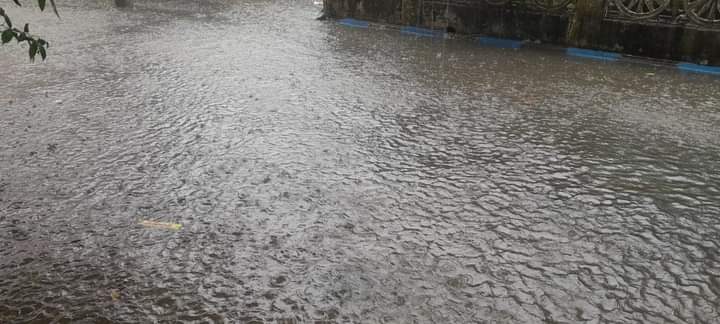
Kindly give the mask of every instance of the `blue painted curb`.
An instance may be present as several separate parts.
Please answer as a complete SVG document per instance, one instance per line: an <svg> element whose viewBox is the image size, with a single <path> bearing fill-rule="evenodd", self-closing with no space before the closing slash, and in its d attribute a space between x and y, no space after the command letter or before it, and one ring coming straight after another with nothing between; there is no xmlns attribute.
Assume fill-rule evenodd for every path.
<svg viewBox="0 0 720 324"><path fill-rule="evenodd" d="M340 19L339 22L340 24L346 26L360 28L369 28L370 23L366 21L358 20L350 18Z"/></svg>
<svg viewBox="0 0 720 324"><path fill-rule="evenodd" d="M618 53L609 52L576 48L566 48L566 54L570 56L584 58L599 60L616 62L621 60L624 56ZM524 45L523 41L483 36L478 38L478 44L485 46L489 46L501 48L521 49ZM708 66L684 62L680 62L675 65L678 70L685 72L696 73L720 76L720 67L712 66ZM401 33L415 36L424 37L441 38L445 36L445 32L441 30L435 30L424 28L409 26L402 26L400 29ZM339 24L346 26L366 29L371 26L371 22L350 18L338 19ZM636 61L626 58L631 61Z"/></svg>
<svg viewBox="0 0 720 324"><path fill-rule="evenodd" d="M444 37L444 32L442 31L416 27L406 26L401 28L401 33L423 37Z"/></svg>
<svg viewBox="0 0 720 324"><path fill-rule="evenodd" d="M706 74L715 75L720 75L720 67L707 66L689 63L679 63L675 66L682 71L689 72Z"/></svg>
<svg viewBox="0 0 720 324"><path fill-rule="evenodd" d="M521 41L506 39L490 37L480 37L478 41L481 45L494 47L501 48L505 48L518 49L523 46L523 42Z"/></svg>
<svg viewBox="0 0 720 324"><path fill-rule="evenodd" d="M583 49L575 48L568 48L566 51L567 55L578 57L594 59L598 60L611 61L618 61L622 56L621 54L609 52L600 51Z"/></svg>

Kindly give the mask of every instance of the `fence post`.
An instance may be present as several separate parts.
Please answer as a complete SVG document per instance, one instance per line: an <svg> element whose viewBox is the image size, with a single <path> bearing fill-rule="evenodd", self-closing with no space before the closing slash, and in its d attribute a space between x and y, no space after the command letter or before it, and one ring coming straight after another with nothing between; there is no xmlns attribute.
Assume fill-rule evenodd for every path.
<svg viewBox="0 0 720 324"><path fill-rule="evenodd" d="M401 25L417 25L417 14L419 6L418 4L420 0L402 0L401 5Z"/></svg>
<svg viewBox="0 0 720 324"><path fill-rule="evenodd" d="M566 36L567 43L573 46L582 47L586 47L594 43L593 38L601 32L604 13L607 1L614 1L612 0L577 0L574 14L570 19Z"/></svg>

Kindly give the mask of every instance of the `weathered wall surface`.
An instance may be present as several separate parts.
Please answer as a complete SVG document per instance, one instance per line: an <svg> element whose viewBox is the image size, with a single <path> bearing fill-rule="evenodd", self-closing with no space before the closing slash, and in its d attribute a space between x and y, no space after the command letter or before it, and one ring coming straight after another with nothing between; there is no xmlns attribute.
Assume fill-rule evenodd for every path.
<svg viewBox="0 0 720 324"><path fill-rule="evenodd" d="M350 17L360 19L393 24L400 24L402 20L402 0L324 0L324 10L333 17L338 18Z"/></svg>
<svg viewBox="0 0 720 324"><path fill-rule="evenodd" d="M679 60L720 66L720 0L660 0L648 1L638 6L636 0L325 0L326 10L337 18L350 17L386 23L430 27L437 29L446 28L465 34L478 34L539 41L563 45L620 52L627 54L657 58Z"/></svg>

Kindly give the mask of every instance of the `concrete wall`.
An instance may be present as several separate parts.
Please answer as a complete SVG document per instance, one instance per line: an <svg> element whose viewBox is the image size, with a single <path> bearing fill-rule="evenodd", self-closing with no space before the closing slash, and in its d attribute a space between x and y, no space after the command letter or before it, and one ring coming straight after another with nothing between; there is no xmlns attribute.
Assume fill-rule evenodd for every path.
<svg viewBox="0 0 720 324"><path fill-rule="evenodd" d="M632 3L632 0L325 0L326 12L337 18L349 17L392 24L451 29L460 33L485 35L539 41L561 45L612 51L661 59L668 59L720 66L720 12L715 16L692 8L700 3L715 1L720 7L720 0L667 0L667 5L654 11L650 8L641 8L638 13L622 5Z"/></svg>

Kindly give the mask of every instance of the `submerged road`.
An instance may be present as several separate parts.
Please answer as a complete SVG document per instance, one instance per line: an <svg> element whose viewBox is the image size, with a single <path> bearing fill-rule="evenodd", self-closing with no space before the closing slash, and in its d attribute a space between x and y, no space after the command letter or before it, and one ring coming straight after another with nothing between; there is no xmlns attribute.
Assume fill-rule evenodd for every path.
<svg viewBox="0 0 720 324"><path fill-rule="evenodd" d="M0 323L656 323L720 323L720 79L658 67L573 59L554 52L484 48L465 40L434 40L403 35L394 30L355 29L316 19L320 9L309 1L136 1L133 7L118 10L98 1L62 1L61 20L31 8L9 8L16 21L27 21L51 42L48 62L28 63L25 50L13 44L0 47L3 60L0 87ZM181 229L142 225L143 220L179 224Z"/></svg>

